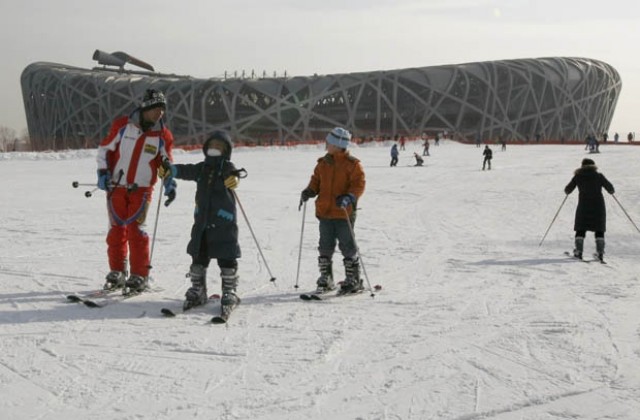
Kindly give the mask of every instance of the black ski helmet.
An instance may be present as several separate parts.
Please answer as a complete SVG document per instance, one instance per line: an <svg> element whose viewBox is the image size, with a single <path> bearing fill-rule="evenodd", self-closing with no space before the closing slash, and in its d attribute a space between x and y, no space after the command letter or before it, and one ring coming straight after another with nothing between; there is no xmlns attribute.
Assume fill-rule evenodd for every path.
<svg viewBox="0 0 640 420"><path fill-rule="evenodd" d="M166 100L165 96L162 92L155 89L147 89L144 94L140 107L141 111L145 111L157 107L162 107L166 109Z"/></svg>
<svg viewBox="0 0 640 420"><path fill-rule="evenodd" d="M215 130L206 140L203 145L203 152L206 157L209 145L212 141L217 140L221 141L226 144L225 150L222 155L229 159L230 159L233 146L233 142L229 133L223 130Z"/></svg>

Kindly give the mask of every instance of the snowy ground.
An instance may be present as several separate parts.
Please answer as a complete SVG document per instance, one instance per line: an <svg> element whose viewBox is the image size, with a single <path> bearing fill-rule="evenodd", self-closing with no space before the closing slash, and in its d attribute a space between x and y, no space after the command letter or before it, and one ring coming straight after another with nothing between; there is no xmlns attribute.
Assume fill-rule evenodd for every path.
<svg viewBox="0 0 640 420"><path fill-rule="evenodd" d="M539 243L564 197L563 189L586 154L582 146L510 146L505 153L494 145L493 171L481 171L482 148L448 142L432 148L424 168L409 167L420 144L408 144L397 168L389 168L389 145L352 148L366 169L367 188L355 228L369 280L384 287L374 299L367 294L322 302L303 303L297 294L315 287L317 222L309 205L305 225L299 290L294 288L303 215L297 208L299 193L306 185L321 148L235 150L233 161L250 172L237 191L276 281L274 285L244 220L240 222L243 253L240 265L242 303L226 327L208 324L216 305L173 319L162 318L160 308L180 305L188 283L185 277L190 261L185 251L189 236L195 184L179 181L178 200L160 212L153 263L155 284L165 290L95 310L65 301L66 294L98 288L107 270L105 243L107 221L103 192L85 199L84 188L72 189L72 181L95 182L95 151L39 154L0 154L0 177L3 181L0 221L0 418L13 420L28 419L362 419L638 419L640 415L640 298L639 275L640 234L608 194L607 258L610 264L582 263L562 255L572 248L572 224L578 193L570 195L541 247ZM609 145L593 158L616 188L616 196L634 221L640 221L640 177L637 171L640 148ZM175 152L178 163L199 161L200 154ZM221 287L215 270L210 270L210 293ZM157 208L154 200L147 230L152 231ZM588 233L585 254L594 251L593 235ZM343 275L338 262L335 275Z"/></svg>

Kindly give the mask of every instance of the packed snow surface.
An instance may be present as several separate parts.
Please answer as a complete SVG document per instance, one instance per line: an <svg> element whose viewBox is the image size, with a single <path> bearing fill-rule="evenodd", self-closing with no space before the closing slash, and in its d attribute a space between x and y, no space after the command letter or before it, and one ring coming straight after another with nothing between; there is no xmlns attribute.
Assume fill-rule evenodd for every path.
<svg viewBox="0 0 640 420"><path fill-rule="evenodd" d="M236 149L232 161L249 172L236 191L259 246L240 211L240 305L227 325L211 325L218 301L175 318L162 318L161 307L180 308L189 280L185 277L191 261L186 251L192 219L195 183L178 181L178 198L170 207L158 206L155 196L147 218L147 232L155 237L152 275L157 291L95 310L66 300L65 295L99 289L108 270L106 256L107 216L104 193L96 190L89 199L83 193L92 187L72 188L72 182L95 183L95 151L0 154L1 199L0 205L0 415L1 419L155 419L386 419L497 419L640 419L640 233L632 222L640 222L640 148L624 145L602 145L600 154L588 155L581 145L509 145L505 152L495 145L492 171L482 171L482 148L445 141L431 148L424 167L414 167L413 152L422 153L420 142L408 142L397 167L389 168L389 143L351 147L352 154L361 159L368 181L354 228L369 286L382 285L380 292L306 303L297 296L316 287L318 226L311 200L304 213L298 210L299 192L306 186L322 147ZM573 220L578 191L565 198L563 189L585 156L591 157L616 188L615 197L604 193L607 207L606 264L579 262L563 255L573 247ZM175 152L176 163L199 162L202 152ZM219 274L214 262L208 274L210 293L220 292ZM585 256L595 251L593 233L587 233ZM335 277L343 276L341 257L334 256Z"/></svg>

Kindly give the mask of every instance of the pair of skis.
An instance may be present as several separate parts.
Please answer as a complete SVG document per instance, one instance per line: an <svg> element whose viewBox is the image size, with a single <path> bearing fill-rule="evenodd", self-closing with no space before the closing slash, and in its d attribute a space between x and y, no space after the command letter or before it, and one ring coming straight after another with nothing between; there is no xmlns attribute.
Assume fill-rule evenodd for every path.
<svg viewBox="0 0 640 420"><path fill-rule="evenodd" d="M134 292L123 294L121 288L116 289L99 289L83 294L72 294L66 296L68 302L77 303L81 303L90 308L100 308L126 300L147 293L160 291L163 289L155 289L151 288L141 292Z"/></svg>
<svg viewBox="0 0 640 420"><path fill-rule="evenodd" d="M598 262L605 265L608 263L599 258L597 253L593 253L593 259L589 260L582 259L575 256L572 253L565 251L565 255L570 257L573 259L587 263Z"/></svg>
<svg viewBox="0 0 640 420"><path fill-rule="evenodd" d="M316 290L316 291L309 293L304 293L299 295L300 299L304 301L320 301L340 297L352 296L360 294L365 291L363 289L353 292L343 292L339 291L335 293L331 290L321 291Z"/></svg>
<svg viewBox="0 0 640 420"><path fill-rule="evenodd" d="M148 289L142 292L122 294L122 289L100 289L83 294L73 294L65 296L68 302L77 303L81 303L90 308L102 308L129 299L145 294L161 291L163 289ZM227 306L221 308L220 314L213 317L210 322L214 324L223 324L228 321L232 311L237 305L231 307ZM174 317L181 313L188 312L186 311L178 312L169 308L162 308L161 313L167 317ZM216 293L209 298L214 301L221 298Z"/></svg>
<svg viewBox="0 0 640 420"><path fill-rule="evenodd" d="M220 307L220 311L219 315L213 316L210 321L213 324L224 324L228 322L230 316L233 311L238 305L230 306L226 305ZM162 308L161 313L166 317L176 317L177 315L186 313L191 311L194 309L202 308L206 306L206 305L197 306L192 308L186 309L182 309L179 311L173 310L170 308ZM209 297L207 303L221 299L219 294L214 294Z"/></svg>

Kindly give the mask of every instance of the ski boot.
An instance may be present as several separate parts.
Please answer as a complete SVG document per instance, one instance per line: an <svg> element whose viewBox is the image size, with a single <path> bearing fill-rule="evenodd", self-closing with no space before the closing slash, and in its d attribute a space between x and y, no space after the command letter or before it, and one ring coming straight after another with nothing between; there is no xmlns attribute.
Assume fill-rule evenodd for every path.
<svg viewBox="0 0 640 420"><path fill-rule="evenodd" d="M317 281L317 286L316 293L324 293L335 289L335 284L333 279L332 266L332 262L330 257L320 256L318 259L318 263L320 274L320 276Z"/></svg>
<svg viewBox="0 0 640 420"><path fill-rule="evenodd" d="M149 278L133 274L127 280L123 289L123 294L127 295L130 294L138 294L144 292L148 287L148 279Z"/></svg>
<svg viewBox="0 0 640 420"><path fill-rule="evenodd" d="M573 251L573 256L578 259L582 259L583 252L584 238L585 237L575 237L575 247Z"/></svg>
<svg viewBox="0 0 640 420"><path fill-rule="evenodd" d="M206 281L206 269L203 265L197 264L192 264L190 267L190 271L189 276L191 279L192 286L187 291L185 295L186 299L183 305L183 310L185 311L197 306L204 305L208 299Z"/></svg>
<svg viewBox="0 0 640 420"><path fill-rule="evenodd" d="M233 310L236 306L240 304L241 300L236 293L239 278L236 273L238 269L234 268L221 268L222 289L221 306L223 312Z"/></svg>
<svg viewBox="0 0 640 420"><path fill-rule="evenodd" d="M345 280L341 283L340 294L356 293L360 291L364 290L362 279L360 277L360 265L358 257L351 258L344 258L343 262L345 269Z"/></svg>
<svg viewBox="0 0 640 420"><path fill-rule="evenodd" d="M597 258L600 262L604 262L604 258L605 240L603 237L596 238L596 244Z"/></svg>
<svg viewBox="0 0 640 420"><path fill-rule="evenodd" d="M120 289L124 287L126 281L127 273L123 271L117 271L115 270L108 273L106 277L106 281L103 287L104 290L108 291Z"/></svg>

